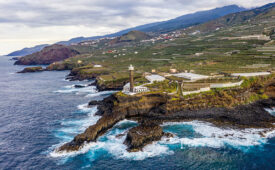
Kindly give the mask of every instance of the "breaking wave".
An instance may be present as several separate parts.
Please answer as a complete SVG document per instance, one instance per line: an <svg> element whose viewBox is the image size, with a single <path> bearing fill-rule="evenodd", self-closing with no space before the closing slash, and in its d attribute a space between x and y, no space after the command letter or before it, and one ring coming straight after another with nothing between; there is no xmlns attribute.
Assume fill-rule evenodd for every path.
<svg viewBox="0 0 275 170"><path fill-rule="evenodd" d="M175 153L171 150L169 150L169 147L159 143L160 142L155 142L146 146L143 150L144 151L134 152L129 152L126 150L127 146L123 144L124 141L126 137L127 131L138 124L134 121L126 120L119 122L115 127L103 136L99 138L97 142L92 142L84 144L84 146L79 151L71 152L59 152L53 151L50 155L53 157L68 157L75 156L77 155L86 153L88 155L93 155L94 152L104 151L107 152L117 158L123 159L142 160L146 158L162 155L166 155Z"/></svg>
<svg viewBox="0 0 275 170"><path fill-rule="evenodd" d="M91 98L101 96L108 96L112 94L118 92L116 91L103 91L99 92L86 95L85 97Z"/></svg>
<svg viewBox="0 0 275 170"><path fill-rule="evenodd" d="M89 86L86 84L81 88L76 88L75 85L71 85L65 86L63 89L55 91L53 92L57 93L74 93L78 94L83 93L96 93L97 91L96 87L94 86Z"/></svg>
<svg viewBox="0 0 275 170"><path fill-rule="evenodd" d="M275 131L272 129L233 129L229 128L225 129L216 127L210 123L197 121L174 123L164 123L163 126L164 131L172 133L176 136L170 138L164 137L159 141L145 146L142 151L136 152L127 152L127 146L123 144L129 129L139 124L136 121L125 120L120 122L104 135L99 138L97 142L86 143L79 151L71 152L58 152L54 151L49 154L53 157L61 157L65 158L75 156L80 154L84 154L88 157L95 159L99 157L100 153L108 153L117 159L143 160L150 157L174 154L175 149L183 149L186 147L206 147L219 148L229 146L245 151L249 150L250 147L267 143L269 137L275 137ZM67 132L71 132L70 128ZM61 146L64 142L58 145Z"/></svg>
<svg viewBox="0 0 275 170"><path fill-rule="evenodd" d="M74 113L76 114L80 114L79 113L85 114L87 115L83 118L79 119L73 119L63 120L59 123L63 126L60 128L55 130L54 133L55 137L57 137L60 141L61 142L57 145L53 146L53 148L56 148L61 145L72 140L76 135L85 131L85 129L92 125L96 123L100 117L94 114L97 112L97 108L96 106L92 107L88 107L88 104L83 104L78 106L79 112ZM53 154L52 152L51 155Z"/></svg>
<svg viewBox="0 0 275 170"><path fill-rule="evenodd" d="M231 146L237 149L240 149L244 151L248 151L250 147L267 143L268 139L275 136L275 129L256 129L250 128L246 129L242 129L222 128L216 127L210 123L198 121L190 121L192 122L169 123L165 123L162 125L167 132L173 133L173 128L176 126L180 126L183 129L191 126L192 128L193 134L189 136L185 136L179 137L180 136L179 132L174 133L177 136L167 139L161 141L162 143L171 144L180 144L182 149L184 146L193 147L209 147L218 148L227 146Z"/></svg>
<svg viewBox="0 0 275 170"><path fill-rule="evenodd" d="M267 111L272 115L275 116L275 107L274 107L270 109L264 109Z"/></svg>

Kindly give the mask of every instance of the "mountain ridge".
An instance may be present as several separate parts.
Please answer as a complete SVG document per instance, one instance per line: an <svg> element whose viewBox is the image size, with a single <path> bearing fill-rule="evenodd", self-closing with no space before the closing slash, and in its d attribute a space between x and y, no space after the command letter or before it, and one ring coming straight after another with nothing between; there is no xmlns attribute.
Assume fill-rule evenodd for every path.
<svg viewBox="0 0 275 170"><path fill-rule="evenodd" d="M78 43L82 41L93 40L101 38L110 37L115 37L120 36L134 30L146 32L153 32L157 33L162 32L167 32L178 29L200 24L208 21L216 19L225 15L228 14L236 12L244 11L246 9L235 5L230 5L222 7L221 7L208 10L200 11L180 16L169 20L146 24L131 28L125 29L121 31L114 33L101 36L83 37L76 37L71 39L67 41L60 41L54 44L70 45L72 43ZM22 56L34 53L35 52L42 50L44 48L37 48L37 46L33 47L27 49L32 50L32 51L28 53L24 52L25 48L21 50L18 50L7 55L10 56L15 56L14 53L17 56ZM199 20L200 21L195 21L195 20L192 16ZM168 24L169 25L165 28L164 24ZM177 24L174 27L173 24ZM205 19L200 19L203 18Z"/></svg>
<svg viewBox="0 0 275 170"><path fill-rule="evenodd" d="M33 47L27 47L20 50L15 51L8 54L7 56L23 56L36 52L41 50L45 47L49 45L50 44L40 44L42 45L37 45Z"/></svg>

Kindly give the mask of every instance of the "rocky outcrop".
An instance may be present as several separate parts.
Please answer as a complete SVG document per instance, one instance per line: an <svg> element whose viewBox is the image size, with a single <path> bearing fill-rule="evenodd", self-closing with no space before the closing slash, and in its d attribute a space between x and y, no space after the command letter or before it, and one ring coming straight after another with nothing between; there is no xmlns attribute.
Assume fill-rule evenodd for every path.
<svg viewBox="0 0 275 170"><path fill-rule="evenodd" d="M20 73L26 73L35 72L39 72L43 71L43 68L40 66L36 66L38 67L29 67L25 68L21 71L17 72Z"/></svg>
<svg viewBox="0 0 275 170"><path fill-rule="evenodd" d="M128 82L129 82L128 78L124 79L122 79L114 81L104 81L100 80L100 77L97 77L96 82L96 86L99 91L117 90L122 90L124 85Z"/></svg>
<svg viewBox="0 0 275 170"><path fill-rule="evenodd" d="M83 85L77 85L79 84L73 86L76 88L83 88L87 86Z"/></svg>
<svg viewBox="0 0 275 170"><path fill-rule="evenodd" d="M186 98L176 98L163 93L150 93L131 96L125 95L120 92L106 98L102 102L94 101L90 102L89 105L98 105L98 110L97 114L102 116L95 125L90 126L84 133L78 135L70 142L59 148L59 152L64 150L71 151L78 150L86 142L96 141L99 136L103 134L109 129L113 127L116 123L125 118L138 121L141 124L137 127L130 129L124 142L128 147L128 151L138 151L147 144L160 139L164 134L159 124L166 121L176 121L197 120L208 121L220 126L230 126L240 128L253 127L258 128L269 127L274 127L275 117L268 113L264 108L268 108L275 107L275 99L272 92L266 94L271 94L268 99L262 93L272 91L274 79L264 86L257 84L250 85L250 88L243 88L227 89L185 97Z"/></svg>
<svg viewBox="0 0 275 170"><path fill-rule="evenodd" d="M153 142L153 141L157 141L161 139L164 135L168 136L171 134L167 134L163 132L162 127L155 123L147 122L142 122L140 125L131 129L130 129L124 142L124 144L128 146L128 149L126 149L130 152L133 152L141 150L144 146Z"/></svg>
<svg viewBox="0 0 275 170"><path fill-rule="evenodd" d="M71 57L75 56L79 54L79 52L69 47L62 45L55 44L55 45L44 47L41 51L19 58L20 59L13 64L18 65L33 65L50 64L54 62L61 61L70 57Z"/></svg>
<svg viewBox="0 0 275 170"><path fill-rule="evenodd" d="M70 73L67 77L67 79L74 81L75 80L89 80L94 79L101 75L104 75L109 74L109 70L106 68L94 68L93 64L81 67L73 68Z"/></svg>
<svg viewBox="0 0 275 170"><path fill-rule="evenodd" d="M122 90L124 85L129 81L128 77L124 78L125 77L118 79L113 78L112 80L106 81L108 80L104 80L99 76L111 74L110 73L110 71L106 68L95 68L92 66L83 66L85 67L80 67L72 69L70 73L67 77L67 79L74 81L75 80L88 80L95 79L95 81L93 85L95 85L99 91L118 90Z"/></svg>

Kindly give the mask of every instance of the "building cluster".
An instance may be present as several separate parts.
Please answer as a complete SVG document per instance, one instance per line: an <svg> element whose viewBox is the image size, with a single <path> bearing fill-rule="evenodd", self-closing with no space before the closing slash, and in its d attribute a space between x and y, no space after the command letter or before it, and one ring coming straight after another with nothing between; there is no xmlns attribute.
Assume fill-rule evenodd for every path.
<svg viewBox="0 0 275 170"><path fill-rule="evenodd" d="M117 37L103 37L105 38L101 38L93 40L88 40L77 43L72 43L69 45L73 45L88 46L94 46L98 45L101 41L111 40Z"/></svg>
<svg viewBox="0 0 275 170"><path fill-rule="evenodd" d="M174 32L162 34L159 35L147 40L141 40L142 43L149 42L156 43L154 42L161 41L166 41L170 40L171 41L175 40L175 39L180 37L182 36L182 32L178 31L176 31Z"/></svg>
<svg viewBox="0 0 275 170"><path fill-rule="evenodd" d="M165 80L166 78L164 77L173 76L184 79L186 80L182 80L182 86L184 82L188 83L192 82L193 89L196 85L196 82L194 85L193 83L199 80L213 79L222 78L219 76L215 75L209 76L192 73L190 72L186 72L176 73L176 69L170 70L170 73L162 74L161 75L157 74L155 69L152 70L152 73L144 73L144 77L150 82L139 86L134 86L134 68L131 64L129 68L130 74L130 82L126 84L123 88L123 93L131 95L138 93L146 92L150 91L146 85L151 84L155 82L160 82ZM199 83L201 87L197 89L192 91L182 91L182 95L186 95L203 92L208 91L211 89L219 88L234 87L239 86L243 83L243 79L238 82L229 82L231 81L224 83ZM234 77L246 77L261 76L265 76L271 74L270 72L257 72L253 73L233 73L229 75L234 79ZM180 87L183 88L183 86Z"/></svg>

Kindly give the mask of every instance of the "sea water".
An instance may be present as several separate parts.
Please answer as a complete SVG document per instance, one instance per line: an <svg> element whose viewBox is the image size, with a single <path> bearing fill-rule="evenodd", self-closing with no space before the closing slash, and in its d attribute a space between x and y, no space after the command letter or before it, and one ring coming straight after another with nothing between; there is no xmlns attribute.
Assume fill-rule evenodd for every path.
<svg viewBox="0 0 275 170"><path fill-rule="evenodd" d="M97 107L87 107L90 100L101 100L116 91L110 91L98 92L95 86L88 86L89 81L75 82L66 81L65 76L70 72L66 71L59 71L19 74L15 73L25 68L21 66L14 66L8 57L1 56L0 61L0 151L0 169L127 169L214 169L272 169L275 165L275 144L274 131L270 129L249 129L239 130L227 128L223 129L206 122L198 121L167 123L162 124L164 131L173 133L174 137L166 138L148 145L142 151L130 153L126 151L127 147L123 143L130 128L137 126L138 122L127 120L121 121L95 142L86 143L82 149L76 152L56 152L56 148L67 142L71 141L77 134L84 132L86 128L96 123L100 116L95 115ZM82 84L84 88L74 88L75 84ZM275 109L269 109L270 114L274 114Z"/></svg>

